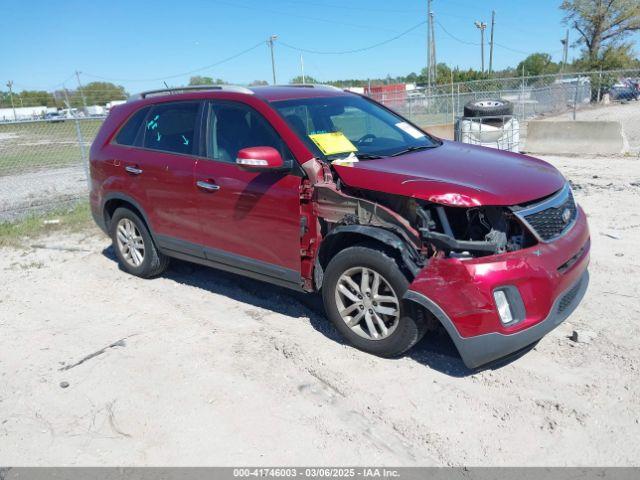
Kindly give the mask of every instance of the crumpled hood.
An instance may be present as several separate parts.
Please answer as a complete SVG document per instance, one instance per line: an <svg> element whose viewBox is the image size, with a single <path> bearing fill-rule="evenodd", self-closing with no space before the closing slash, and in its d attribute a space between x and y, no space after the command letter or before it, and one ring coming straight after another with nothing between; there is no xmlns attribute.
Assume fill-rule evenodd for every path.
<svg viewBox="0 0 640 480"><path fill-rule="evenodd" d="M449 141L444 141L441 147L375 160L363 160L350 166L334 166L343 183L351 187L417 198L446 205L470 207L484 205L504 206L521 204L547 196L561 189L566 181L557 169L544 161L524 155Z"/></svg>

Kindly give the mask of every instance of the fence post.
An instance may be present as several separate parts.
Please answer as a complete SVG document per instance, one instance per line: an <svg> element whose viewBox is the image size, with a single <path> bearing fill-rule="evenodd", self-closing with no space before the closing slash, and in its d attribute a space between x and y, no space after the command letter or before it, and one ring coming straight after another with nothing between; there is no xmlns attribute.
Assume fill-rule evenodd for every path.
<svg viewBox="0 0 640 480"><path fill-rule="evenodd" d="M65 102L70 115L74 118L74 123L75 123L77 139L80 149L81 158L83 166L85 173L86 180L90 189L90 181L88 161L87 161L84 143L79 122L77 115L73 114L68 94L66 87L64 87Z"/></svg>
<svg viewBox="0 0 640 480"><path fill-rule="evenodd" d="M525 118L524 104L525 98L524 100L525 92L525 73L524 66L523 64L522 69L521 94L521 122L524 122Z"/></svg>
<svg viewBox="0 0 640 480"><path fill-rule="evenodd" d="M599 104L601 100L601 96L602 80L602 66L599 71L599 74L598 79L599 77L598 84L597 99L597 103Z"/></svg>
<svg viewBox="0 0 640 480"><path fill-rule="evenodd" d="M573 105L573 119L575 122L576 118L576 113L578 98L579 78L581 77L577 77L575 84L574 100Z"/></svg>
<svg viewBox="0 0 640 480"><path fill-rule="evenodd" d="M453 75L453 71L451 71L451 105L452 119L452 123L455 124L455 103L454 90Z"/></svg>
<svg viewBox="0 0 640 480"><path fill-rule="evenodd" d="M76 130L77 138L79 145L80 149L81 157L86 178L89 189L91 188L90 182L89 167L88 161L86 153L85 146L79 120L76 115L74 115L75 121Z"/></svg>

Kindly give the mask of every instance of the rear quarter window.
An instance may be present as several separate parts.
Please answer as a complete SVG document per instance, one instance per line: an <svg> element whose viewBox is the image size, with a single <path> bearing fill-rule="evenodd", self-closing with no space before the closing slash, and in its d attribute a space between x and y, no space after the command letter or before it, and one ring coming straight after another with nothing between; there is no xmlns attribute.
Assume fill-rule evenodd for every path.
<svg viewBox="0 0 640 480"><path fill-rule="evenodd" d="M116 143L121 145L132 146L136 144L136 138L139 132L147 114L151 107L146 107L139 110L129 117L129 118L117 134L115 139Z"/></svg>

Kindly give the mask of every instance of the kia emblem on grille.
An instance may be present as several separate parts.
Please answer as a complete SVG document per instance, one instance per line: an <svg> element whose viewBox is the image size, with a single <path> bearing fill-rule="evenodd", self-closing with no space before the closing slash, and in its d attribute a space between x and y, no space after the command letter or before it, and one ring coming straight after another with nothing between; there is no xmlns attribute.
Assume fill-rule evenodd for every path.
<svg viewBox="0 0 640 480"><path fill-rule="evenodd" d="M571 211L569 208L565 208L562 213L561 218L564 224L568 224L571 218Z"/></svg>

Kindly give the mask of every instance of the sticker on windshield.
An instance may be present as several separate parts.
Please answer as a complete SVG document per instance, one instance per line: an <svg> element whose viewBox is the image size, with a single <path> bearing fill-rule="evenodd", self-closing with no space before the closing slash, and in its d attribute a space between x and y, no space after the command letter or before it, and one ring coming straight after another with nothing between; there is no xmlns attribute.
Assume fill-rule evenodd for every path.
<svg viewBox="0 0 640 480"><path fill-rule="evenodd" d="M400 122L394 125L399 128L411 136L416 139L420 138L425 137L425 134L419 130L408 123L406 122Z"/></svg>
<svg viewBox="0 0 640 480"><path fill-rule="evenodd" d="M324 155L331 155L343 153L354 152L358 150L342 132L331 132L329 133L310 134L309 137L318 147Z"/></svg>

